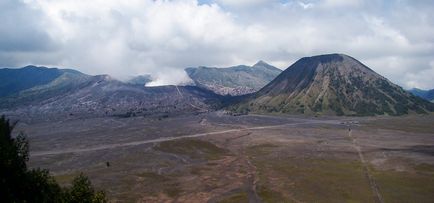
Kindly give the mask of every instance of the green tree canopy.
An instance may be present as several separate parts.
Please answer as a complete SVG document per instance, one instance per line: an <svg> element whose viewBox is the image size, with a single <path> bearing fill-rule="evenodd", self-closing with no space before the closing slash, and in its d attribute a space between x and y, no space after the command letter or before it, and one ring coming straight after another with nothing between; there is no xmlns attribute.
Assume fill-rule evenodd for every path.
<svg viewBox="0 0 434 203"><path fill-rule="evenodd" d="M100 191L95 191L89 179L85 175L81 174L74 179L71 188L64 188L60 187L53 177L49 175L49 171L44 169L28 169L26 164L29 158L28 151L29 145L25 135L21 132L15 139L11 134L16 123L12 123L2 115L0 118L0 202L74 202L93 203L106 202L106 198L104 192Z"/></svg>

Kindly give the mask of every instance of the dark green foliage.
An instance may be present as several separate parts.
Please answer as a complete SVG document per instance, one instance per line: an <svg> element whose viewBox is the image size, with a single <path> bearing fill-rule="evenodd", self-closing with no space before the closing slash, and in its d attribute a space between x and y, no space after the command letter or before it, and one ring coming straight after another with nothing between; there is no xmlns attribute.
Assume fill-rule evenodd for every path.
<svg viewBox="0 0 434 203"><path fill-rule="evenodd" d="M357 113L357 115L364 116L373 116L377 113L376 106L374 104L365 102L360 102L356 104L355 110Z"/></svg>
<svg viewBox="0 0 434 203"><path fill-rule="evenodd" d="M71 188L61 188L51 175L50 177L48 170L40 169L35 169L29 170L26 165L28 158L28 142L25 136L21 133L14 139L11 134L15 124L11 124L3 115L0 119L0 202L106 202L105 194L102 192L95 192L91 185L89 179L82 174L75 179Z"/></svg>
<svg viewBox="0 0 434 203"><path fill-rule="evenodd" d="M408 110L407 106L406 106L401 103L397 103L395 106L396 115L399 115L408 114Z"/></svg>
<svg viewBox="0 0 434 203"><path fill-rule="evenodd" d="M389 115L395 115L395 114L390 108L388 104L383 100L382 104L381 102L381 107L386 114Z"/></svg>
<svg viewBox="0 0 434 203"><path fill-rule="evenodd" d="M314 112L321 112L322 110L322 99L320 99L319 102L315 103L312 109Z"/></svg>
<svg viewBox="0 0 434 203"><path fill-rule="evenodd" d="M330 106L331 109L336 112L336 115L341 116L345 115L344 114L344 113L339 103L332 103Z"/></svg>
<svg viewBox="0 0 434 203"><path fill-rule="evenodd" d="M73 184L71 188L67 189L66 188L65 197L65 201L68 202L80 202L84 203L101 202L105 202L105 196L104 192L101 191L95 192L92 186L90 181L87 177L82 174L78 175L73 181Z"/></svg>
<svg viewBox="0 0 434 203"><path fill-rule="evenodd" d="M27 169L25 163L28 158L27 150L24 149L28 147L22 135L19 136L15 139L11 138L11 132L13 128L14 124L11 125L3 116L0 120L0 175L1 173L0 182L0 198L7 200L11 200L15 198L15 196L21 195L23 194L15 194L10 192L21 188L22 186L18 183L26 178L25 172ZM14 180L17 184L6 184Z"/></svg>
<svg viewBox="0 0 434 203"><path fill-rule="evenodd" d="M26 179L22 182L23 188L21 188L21 192L24 192L23 196L18 196L14 199L22 202L22 199L29 202L62 202L63 198L63 192L61 187L57 183L53 177L49 175L49 171L44 169L34 169L26 172Z"/></svg>

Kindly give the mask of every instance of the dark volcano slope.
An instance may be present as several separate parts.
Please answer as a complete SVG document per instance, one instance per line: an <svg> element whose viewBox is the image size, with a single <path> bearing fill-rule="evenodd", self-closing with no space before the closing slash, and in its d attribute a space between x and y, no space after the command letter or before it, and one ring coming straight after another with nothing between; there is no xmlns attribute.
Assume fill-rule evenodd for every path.
<svg viewBox="0 0 434 203"><path fill-rule="evenodd" d="M29 97L27 95L20 95L17 97L7 97L1 101L9 105L0 105L0 112L20 118L33 119L37 120L41 118L48 120L57 120L71 117L75 118L88 117L113 116L129 117L132 116L159 116L180 115L190 113L201 113L220 108L223 97L207 90L192 86L171 86L145 87L141 85L135 85L127 84L112 78L106 75L93 76L71 88L55 90L55 93L46 94L46 91L42 91L42 95L37 91L32 92ZM41 99L35 99L43 95L49 95ZM40 89L45 90L46 86L42 86Z"/></svg>
<svg viewBox="0 0 434 203"><path fill-rule="evenodd" d="M424 100L414 96L386 79L355 59L349 56L341 54L329 54L302 58L288 68L266 86L256 93L246 98L241 102L228 108L234 112L278 113L301 114L311 114L369 116L370 115L401 115L411 113L428 113L434 109L432 104Z"/></svg>

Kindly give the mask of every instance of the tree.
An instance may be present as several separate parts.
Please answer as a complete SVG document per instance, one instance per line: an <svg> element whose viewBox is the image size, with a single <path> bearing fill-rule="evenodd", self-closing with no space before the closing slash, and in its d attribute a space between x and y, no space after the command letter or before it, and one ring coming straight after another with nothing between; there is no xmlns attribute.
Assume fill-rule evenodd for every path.
<svg viewBox="0 0 434 203"><path fill-rule="evenodd" d="M90 181L87 177L82 174L80 174L73 180L73 184L71 188L67 190L67 202L80 202L84 203L101 202L105 202L105 196L104 192L101 191L95 192L92 186Z"/></svg>
<svg viewBox="0 0 434 203"><path fill-rule="evenodd" d="M1 173L0 182L0 197L8 202L12 201L25 196L25 191L24 189L25 185L19 184L26 181L27 175L27 171L26 162L28 159L28 143L24 135L22 133L15 139L10 136L15 125L15 123L11 125L8 119L7 121L3 115L0 119L0 175Z"/></svg>
<svg viewBox="0 0 434 203"><path fill-rule="evenodd" d="M26 165L28 158L28 149L29 145L25 136L22 132L15 138L12 137L12 131L16 123L12 123L2 115L0 118L0 202L85 202L94 203L107 202L104 192L100 191L95 192L89 179L82 174L75 178L71 188L64 188L60 187L53 177L49 175L49 171L44 169L35 169L29 170Z"/></svg>

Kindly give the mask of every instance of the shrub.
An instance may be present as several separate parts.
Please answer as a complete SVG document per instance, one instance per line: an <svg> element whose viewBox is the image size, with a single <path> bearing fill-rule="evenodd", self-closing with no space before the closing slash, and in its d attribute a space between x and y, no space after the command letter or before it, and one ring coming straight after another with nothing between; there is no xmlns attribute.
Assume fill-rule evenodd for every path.
<svg viewBox="0 0 434 203"><path fill-rule="evenodd" d="M102 191L95 192L89 179L82 174L75 178L71 188L63 188L55 181L53 177L49 175L49 171L45 169L36 169L28 170L26 163L28 160L28 141L22 132L15 138L12 137L12 131L16 123L11 124L10 121L1 115L0 120L0 202L88 202L107 202L105 195Z"/></svg>

